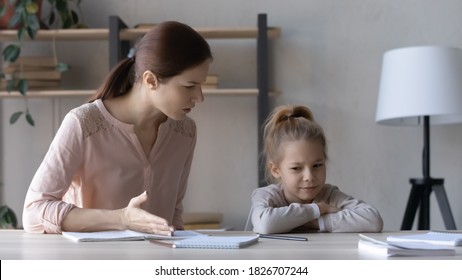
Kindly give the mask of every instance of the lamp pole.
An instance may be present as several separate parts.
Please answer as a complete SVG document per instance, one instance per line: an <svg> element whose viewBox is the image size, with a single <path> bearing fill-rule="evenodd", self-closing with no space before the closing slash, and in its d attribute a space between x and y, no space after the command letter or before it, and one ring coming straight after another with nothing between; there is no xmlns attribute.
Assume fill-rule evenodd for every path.
<svg viewBox="0 0 462 280"><path fill-rule="evenodd" d="M418 207L420 207L418 226L419 230L430 230L430 196L432 191L434 191L441 211L446 228L452 230L456 229L455 223L444 188L444 179L440 178L435 179L430 177L430 116L423 116L423 149L422 164L423 178L411 178L410 181L412 188L406 208L401 228L401 230L410 230L413 224L415 215Z"/></svg>

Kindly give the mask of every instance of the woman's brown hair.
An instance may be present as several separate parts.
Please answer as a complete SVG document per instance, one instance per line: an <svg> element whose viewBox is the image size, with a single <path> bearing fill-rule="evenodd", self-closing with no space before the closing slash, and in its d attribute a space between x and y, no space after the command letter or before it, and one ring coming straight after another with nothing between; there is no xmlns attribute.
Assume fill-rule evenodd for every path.
<svg viewBox="0 0 462 280"><path fill-rule="evenodd" d="M141 75L146 71L150 71L156 75L160 82L164 82L169 78L178 75L184 71L193 67L199 65L208 59L212 59L210 47L206 40L196 31L188 25L174 21L167 21L157 25L147 32L136 45L134 56L124 59L115 66L108 75L103 83L89 102L99 99L105 100L126 94Z"/></svg>

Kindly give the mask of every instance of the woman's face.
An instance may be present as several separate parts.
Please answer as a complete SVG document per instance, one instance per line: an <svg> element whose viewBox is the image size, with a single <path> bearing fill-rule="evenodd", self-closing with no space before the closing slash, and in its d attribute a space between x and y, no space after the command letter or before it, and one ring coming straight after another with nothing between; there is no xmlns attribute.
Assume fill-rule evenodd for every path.
<svg viewBox="0 0 462 280"><path fill-rule="evenodd" d="M201 85L204 83L208 74L209 66L211 62L210 60L206 60L202 64L186 70L176 76L171 77L163 83L159 83L155 91L155 106L167 116L172 119L177 120L183 120L189 112L195 107L196 103L203 102L204 98Z"/></svg>
<svg viewBox="0 0 462 280"><path fill-rule="evenodd" d="M326 178L326 171L324 151L323 147L320 141L316 140L299 140L295 141L289 141L283 144L280 151L282 156L279 164L270 163L271 174L277 179L282 182L285 197L289 203L311 203L315 197L321 190L324 186Z"/></svg>

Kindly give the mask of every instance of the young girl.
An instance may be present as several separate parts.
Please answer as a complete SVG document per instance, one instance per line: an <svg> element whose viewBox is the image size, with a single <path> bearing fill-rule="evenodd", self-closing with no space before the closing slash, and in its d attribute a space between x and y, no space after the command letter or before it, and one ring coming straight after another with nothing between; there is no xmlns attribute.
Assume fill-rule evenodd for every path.
<svg viewBox="0 0 462 280"><path fill-rule="evenodd" d="M196 125L187 115L196 104L203 101L201 85L206 79L212 58L210 47L203 37L190 27L182 23L170 21L158 24L144 35L136 47L135 55L120 62L112 71L90 102L72 110L65 117L43 161L32 180L25 200L23 216L24 229L28 232L45 233L59 233L63 231L93 231L130 229L150 233L170 235L174 229L182 229L182 201L185 193L196 141Z"/></svg>
<svg viewBox="0 0 462 280"><path fill-rule="evenodd" d="M267 120L264 129L264 152L266 159L267 179L275 183L268 186L256 189L252 195L252 210L251 217L254 231L260 233L285 233L293 231L350 232L380 232L383 227L383 222L377 210L373 207L342 192L335 186L325 183L326 175L327 146L323 129L314 121L312 113L308 108L301 106L280 106L275 109Z"/></svg>

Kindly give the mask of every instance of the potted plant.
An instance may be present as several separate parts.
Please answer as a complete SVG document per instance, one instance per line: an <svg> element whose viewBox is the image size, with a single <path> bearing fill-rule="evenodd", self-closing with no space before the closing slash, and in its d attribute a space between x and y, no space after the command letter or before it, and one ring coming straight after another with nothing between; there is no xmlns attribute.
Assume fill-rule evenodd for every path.
<svg viewBox="0 0 462 280"><path fill-rule="evenodd" d="M47 25L41 24L39 12L41 9L42 1L32 0L3 0L0 9L0 17L4 22L8 16L8 27L17 29L17 43L8 45L3 51L3 59L5 63L12 63L16 61L21 54L21 50L26 38L28 37L33 40L40 28ZM57 28L82 28L86 26L80 23L80 19L77 12L72 9L69 2L74 2L78 8L81 0L48 0L51 10L48 20L48 26L57 26ZM6 84L6 90L10 92L16 89L21 95L26 96L28 88L28 80L21 77L21 73L19 73L19 78L9 77ZM10 124L14 124L24 114L26 121L32 126L36 125L29 111L28 105L26 100L25 107L25 111L19 111L12 114L10 118ZM69 65L56 60L55 66L57 71L62 72L66 71L70 69ZM0 78L4 79L7 78L4 72L0 72Z"/></svg>
<svg viewBox="0 0 462 280"><path fill-rule="evenodd" d="M0 206L0 228L3 229L8 229L17 228L17 218L13 210L4 204L3 206Z"/></svg>

